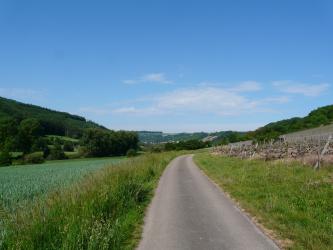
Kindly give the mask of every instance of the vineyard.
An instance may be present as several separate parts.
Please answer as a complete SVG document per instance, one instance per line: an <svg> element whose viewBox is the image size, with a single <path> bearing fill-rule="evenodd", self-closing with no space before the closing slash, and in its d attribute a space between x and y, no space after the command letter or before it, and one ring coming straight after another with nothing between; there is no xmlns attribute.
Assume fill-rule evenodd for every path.
<svg viewBox="0 0 333 250"><path fill-rule="evenodd" d="M315 170L324 164L333 164L333 125L329 125L313 129L312 129L280 136L278 140L265 141L261 143L256 143L252 141L249 141L234 143L224 146L214 147L213 152L214 154L218 154L236 157L270 160L283 159L292 159L297 160L305 164L314 166Z"/></svg>

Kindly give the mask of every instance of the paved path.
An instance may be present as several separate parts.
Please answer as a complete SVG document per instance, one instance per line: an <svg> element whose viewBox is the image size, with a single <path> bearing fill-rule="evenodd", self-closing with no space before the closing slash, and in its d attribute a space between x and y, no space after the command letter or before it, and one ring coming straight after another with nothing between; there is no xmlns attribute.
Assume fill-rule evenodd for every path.
<svg viewBox="0 0 333 250"><path fill-rule="evenodd" d="M138 248L140 250L220 250L225 249L236 250L240 249L255 250L265 249L263 250L278 249L276 245L259 230L246 216L242 214L228 198L204 175L192 161L192 156L187 155L176 158L170 164L162 176L146 218L144 228L143 237Z"/></svg>

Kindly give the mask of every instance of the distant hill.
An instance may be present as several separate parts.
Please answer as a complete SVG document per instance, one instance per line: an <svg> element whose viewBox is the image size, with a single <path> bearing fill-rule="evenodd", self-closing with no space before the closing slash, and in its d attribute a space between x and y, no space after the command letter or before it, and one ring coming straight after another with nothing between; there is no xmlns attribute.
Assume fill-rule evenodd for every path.
<svg viewBox="0 0 333 250"><path fill-rule="evenodd" d="M84 117L79 116L70 114L65 112L61 112L52 110L34 105L21 103L21 102L0 97L0 123L6 120L11 119L15 119L19 121L23 120L27 118L34 118L38 120L41 124L44 130L44 133L53 135L66 136L77 138L81 136L84 129L89 128L97 128L106 129L106 128L91 121L87 121Z"/></svg>
<svg viewBox="0 0 333 250"><path fill-rule="evenodd" d="M169 142L184 141L193 139L197 139L199 140L204 138L210 134L208 133L203 132L191 133L167 133L152 131L137 131L139 136L139 140L144 143L150 143L154 144L161 143Z"/></svg>
<svg viewBox="0 0 333 250"><path fill-rule="evenodd" d="M281 135L287 134L304 130L314 128L333 123L333 105L329 105L327 106L321 107L312 111L306 116L302 118L296 117L288 119L270 123L252 132L248 132L248 136L257 140L274 139Z"/></svg>
<svg viewBox="0 0 333 250"><path fill-rule="evenodd" d="M177 133L173 134L160 132L142 131L138 131L140 141L144 143L161 143L183 141L195 139L206 141L210 141L214 144L224 144L232 142L236 142L250 140L256 140L260 141L278 138L281 135L292 133L331 124L333 123L333 105L328 105L312 111L306 116L302 118L296 117L275 122L270 123L256 130L248 132L226 131L222 131L210 133L203 132L187 133Z"/></svg>
<svg viewBox="0 0 333 250"><path fill-rule="evenodd" d="M210 133L205 132L183 133L168 133L149 131L138 131L139 139L141 142L154 144L170 142L186 141L195 139L196 140L211 141L213 144L225 142L233 142L242 140L246 140L248 138L245 138L246 132L227 131L223 131Z"/></svg>

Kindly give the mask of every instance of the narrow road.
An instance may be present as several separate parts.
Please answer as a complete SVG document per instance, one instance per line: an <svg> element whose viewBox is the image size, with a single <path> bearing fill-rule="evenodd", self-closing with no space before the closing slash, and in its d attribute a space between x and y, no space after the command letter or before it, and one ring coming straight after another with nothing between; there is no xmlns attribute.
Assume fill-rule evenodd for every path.
<svg viewBox="0 0 333 250"><path fill-rule="evenodd" d="M163 174L145 220L143 236L138 248L140 250L218 250L226 249L235 250L241 249L254 250L262 250L278 249L278 247L267 237L243 214L234 205L198 168L194 163L191 155L179 157L173 160Z"/></svg>

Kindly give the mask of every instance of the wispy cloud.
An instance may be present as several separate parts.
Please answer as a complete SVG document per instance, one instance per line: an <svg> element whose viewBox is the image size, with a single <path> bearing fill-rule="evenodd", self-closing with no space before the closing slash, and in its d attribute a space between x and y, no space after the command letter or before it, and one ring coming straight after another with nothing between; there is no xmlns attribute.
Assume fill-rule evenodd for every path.
<svg viewBox="0 0 333 250"><path fill-rule="evenodd" d="M330 84L326 83L312 84L302 83L289 80L284 80L282 81L274 81L273 84L278 90L285 93L294 94L300 94L305 96L314 97L318 96L325 92L330 86Z"/></svg>
<svg viewBox="0 0 333 250"><path fill-rule="evenodd" d="M153 83L168 84L172 83L172 81L167 79L164 73L150 73L138 78L139 79L132 79L124 80L123 83L128 84L149 83Z"/></svg>
<svg viewBox="0 0 333 250"><path fill-rule="evenodd" d="M35 89L19 88L0 88L0 96L12 99L28 101L29 100L36 100L41 99L44 95L42 91L34 90Z"/></svg>
<svg viewBox="0 0 333 250"><path fill-rule="evenodd" d="M165 110L181 110L187 112L205 112L222 114L226 114L232 112L235 108L240 109L246 108L250 108L249 105L251 106L247 99L240 95L233 93L222 88L210 87L198 87L200 88L183 89L179 89L165 94L157 98L155 105L160 109Z"/></svg>
<svg viewBox="0 0 333 250"><path fill-rule="evenodd" d="M245 81L238 83L232 85L234 86L226 88L225 86L230 85L230 84L216 82L202 81L204 82L200 82L197 86L202 87L224 87L229 91L234 92L254 92L262 90L262 87L260 83L256 81Z"/></svg>
<svg viewBox="0 0 333 250"><path fill-rule="evenodd" d="M195 88L178 89L158 96L151 99L147 105L139 107L133 107L135 106L117 108L112 111L113 113L122 114L150 115L154 114L156 115L169 113L176 114L188 114L190 113L213 114L222 116L227 115L239 115L245 112L266 112L269 110L264 108L267 105L274 103L282 104L290 100L286 97L273 97L256 100L249 99L234 90L216 87L197 87Z"/></svg>
<svg viewBox="0 0 333 250"><path fill-rule="evenodd" d="M243 82L230 89L231 91L238 92L249 92L260 91L262 89L261 84L255 81L247 81Z"/></svg>

